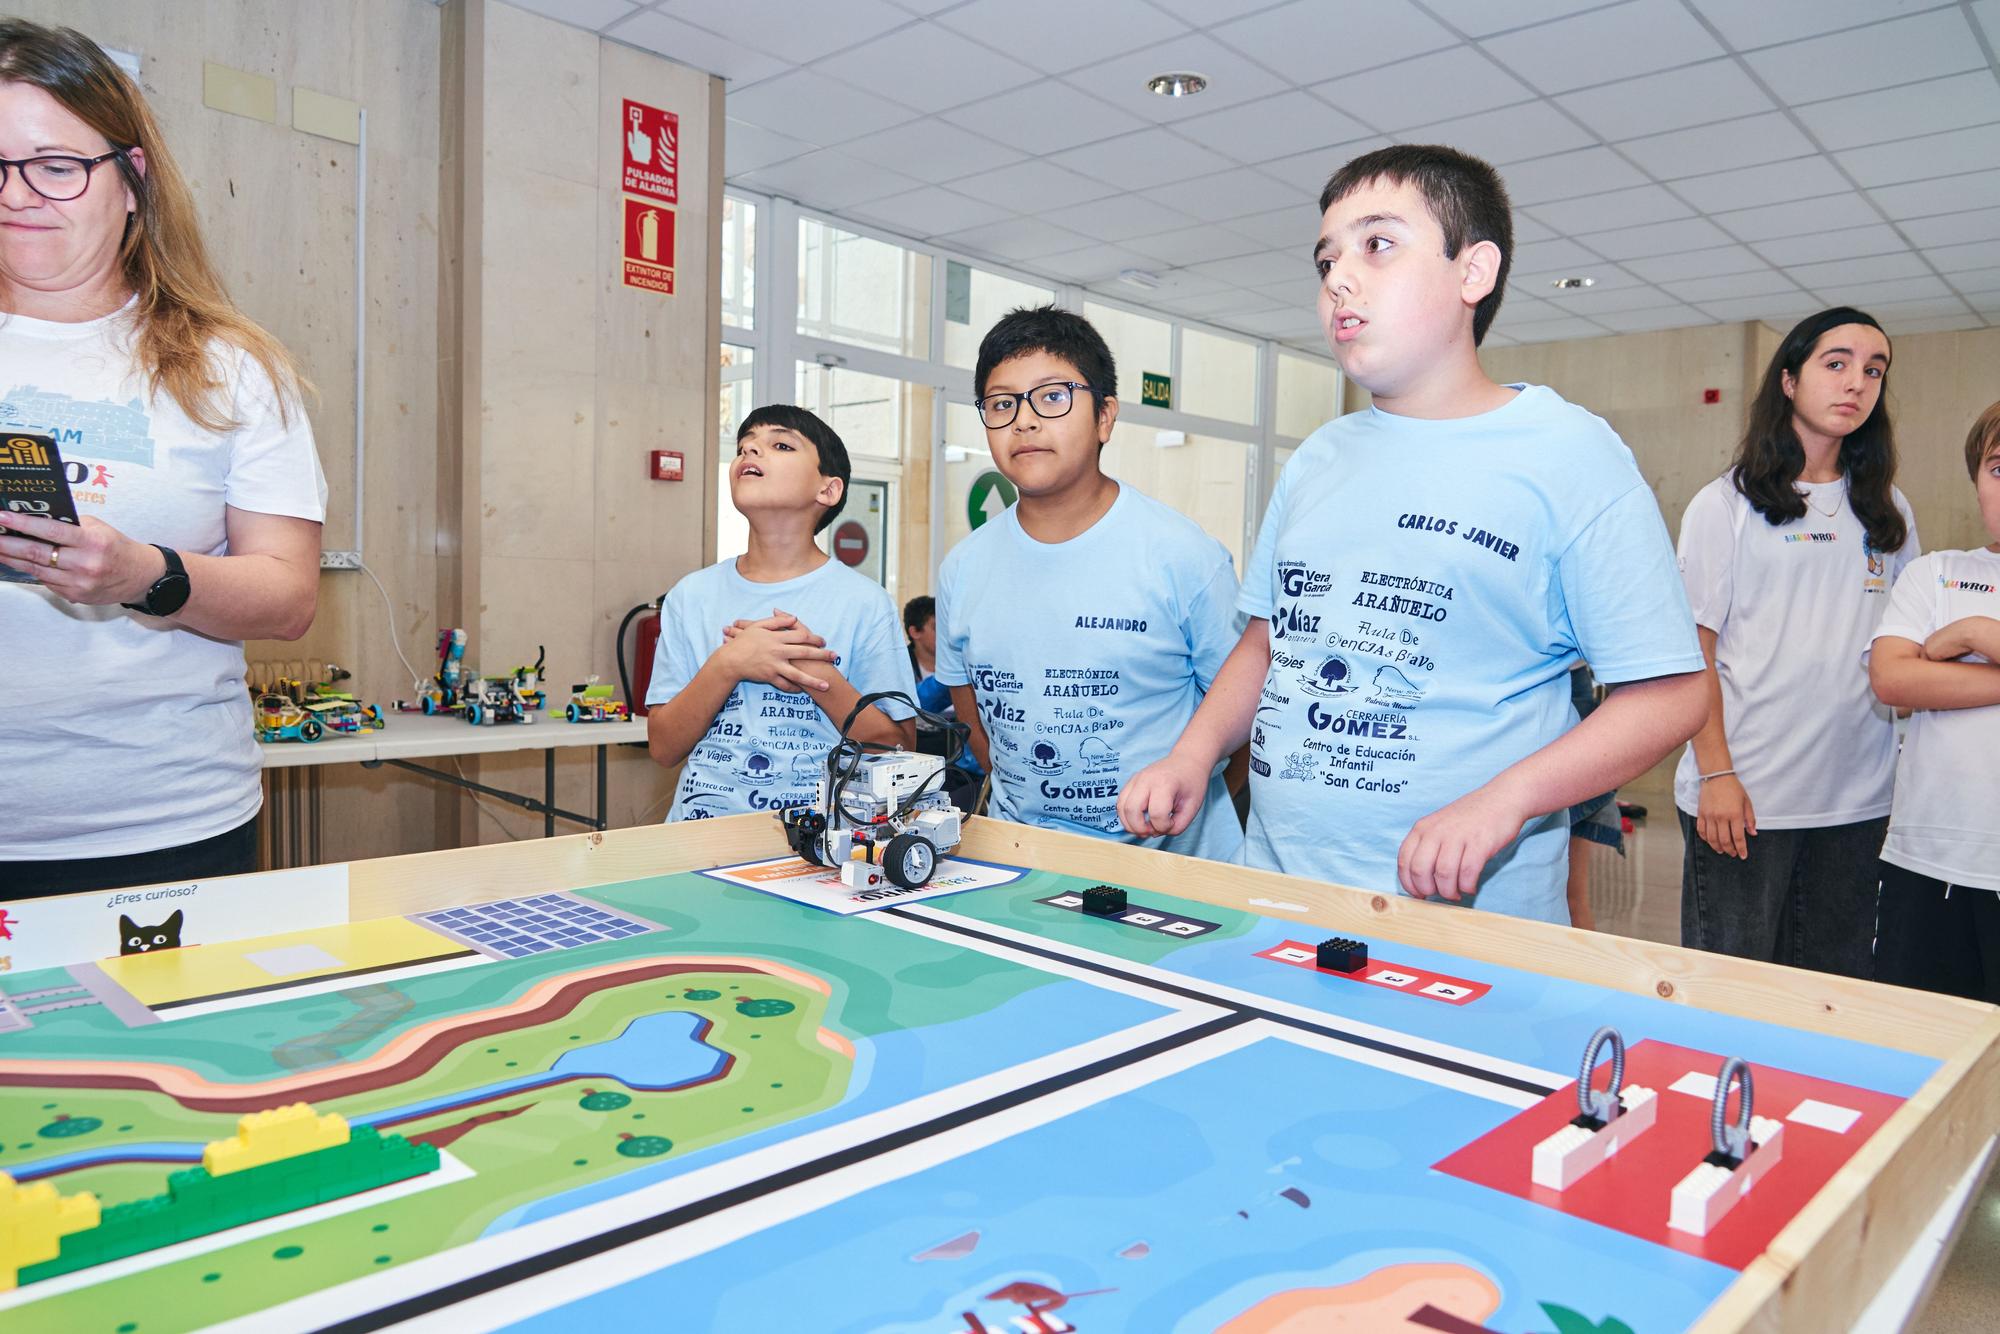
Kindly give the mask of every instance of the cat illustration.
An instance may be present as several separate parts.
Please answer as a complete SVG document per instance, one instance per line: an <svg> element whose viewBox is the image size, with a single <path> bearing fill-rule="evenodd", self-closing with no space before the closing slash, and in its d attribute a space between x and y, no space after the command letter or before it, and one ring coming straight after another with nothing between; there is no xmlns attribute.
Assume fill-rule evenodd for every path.
<svg viewBox="0 0 2000 1334"><path fill-rule="evenodd" d="M161 949L179 948L182 944L181 933L184 919L182 911L176 910L166 921L156 926L140 926L122 914L120 918L120 955L139 954Z"/></svg>

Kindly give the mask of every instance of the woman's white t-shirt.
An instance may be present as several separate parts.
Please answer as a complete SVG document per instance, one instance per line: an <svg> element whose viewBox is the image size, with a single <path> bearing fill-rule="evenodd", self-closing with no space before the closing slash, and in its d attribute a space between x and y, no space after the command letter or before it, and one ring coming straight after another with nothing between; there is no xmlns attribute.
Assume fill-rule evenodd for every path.
<svg viewBox="0 0 2000 1334"><path fill-rule="evenodd" d="M1895 579L1919 549L1914 515L1899 490L1892 497L1907 526L1906 543L1896 552L1876 552L1848 500L1846 480L1798 484L1808 501L1804 517L1774 526L1758 513L1727 473L1698 491L1684 514L1678 550L1683 580L1696 622L1717 633L1716 657L1731 763L1750 798L1759 829L1820 828L1889 815L1895 762L1893 713L1874 699L1861 659ZM1675 782L1676 805L1691 816L1699 813L1698 767L1691 744L1680 759Z"/></svg>
<svg viewBox="0 0 2000 1334"><path fill-rule="evenodd" d="M2000 748L2000 704L1975 708L1913 711L1898 760L1893 808L1882 859L1897 866L1954 885L2000 891ZM1922 645L1933 632L1970 615L2000 619L2000 553L1980 550L1931 552L1913 560L1897 582L1874 638L1897 637ZM1962 662L1989 663L1986 657L1970 653Z"/></svg>
<svg viewBox="0 0 2000 1334"><path fill-rule="evenodd" d="M0 770L11 778L0 831L0 862L117 856L178 846L227 832L251 818L261 806L259 771L241 642L218 640L118 606L79 606L30 583L0 582L0 634L6 670L0 673ZM212 348L226 385L221 400L239 427L220 435L193 424L168 394L151 395L131 355L130 307L100 320L67 324L0 315L0 427L55 436L81 516L96 517L133 539L203 556L227 555L225 508L322 521L327 488L303 409L294 399L283 416L271 378L246 353L219 343Z"/></svg>

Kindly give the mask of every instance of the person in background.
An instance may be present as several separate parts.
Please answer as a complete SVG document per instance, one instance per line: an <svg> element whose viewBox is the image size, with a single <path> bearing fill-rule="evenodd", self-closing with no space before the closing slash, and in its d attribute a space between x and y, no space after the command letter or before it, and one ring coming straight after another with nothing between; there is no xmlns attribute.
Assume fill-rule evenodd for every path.
<svg viewBox="0 0 2000 1334"><path fill-rule="evenodd" d="M913 670L917 680L919 704L928 711L945 716L951 715L952 705L949 689L936 681L936 635L935 599L927 594L908 600L903 609L903 623Z"/></svg>
<svg viewBox="0 0 2000 1334"><path fill-rule="evenodd" d="M1622 819L1615 790L1571 806L1568 863L1567 899L1571 926L1595 931L1594 913L1590 901L1590 859L1592 845L1610 847L1622 857L1625 853ZM1581 722L1597 708L1594 676L1587 663L1580 662L1571 667L1570 676L1572 704Z"/></svg>
<svg viewBox="0 0 2000 1334"><path fill-rule="evenodd" d="M1681 758L1674 786L1684 837L1682 943L1688 947L1860 977L1871 976L1879 855L1890 814L1896 743L1892 715L1872 695L1862 661L1894 580L1918 551L1915 519L1894 481L1896 457L1886 386L1892 355L1890 341L1872 316L1841 306L1805 318L1785 336L1767 368L1732 467L1693 496L1683 517L1679 548L1682 576L1700 631L1712 710Z"/></svg>
<svg viewBox="0 0 2000 1334"><path fill-rule="evenodd" d="M251 872L262 789L242 640L300 638L314 621L326 487L301 398L306 386L287 349L233 305L207 255L191 195L139 90L93 41L76 32L0 18L0 429L54 436L83 514L80 526L8 512L0 540L0 567L18 579L0 583L0 768L13 778L0 829L0 900Z"/></svg>
<svg viewBox="0 0 2000 1334"><path fill-rule="evenodd" d="M2000 402L1987 407L1968 435L1964 453L1989 545L1965 551L1935 551L1915 558L1897 580L1871 646L1868 671L1874 692L1884 705L1913 710L1898 762L1892 811L1879 869L1876 980L2000 1003Z"/></svg>

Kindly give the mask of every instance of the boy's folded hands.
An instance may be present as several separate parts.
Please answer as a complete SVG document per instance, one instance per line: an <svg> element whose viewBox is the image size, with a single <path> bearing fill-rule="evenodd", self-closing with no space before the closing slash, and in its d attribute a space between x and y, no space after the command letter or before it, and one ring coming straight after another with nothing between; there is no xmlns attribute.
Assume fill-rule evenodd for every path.
<svg viewBox="0 0 2000 1334"><path fill-rule="evenodd" d="M781 689L829 690L831 682L811 668L813 663L833 663L839 656L795 616L775 609L772 616L756 620L739 620L723 628L723 644L716 652L737 679L765 683Z"/></svg>

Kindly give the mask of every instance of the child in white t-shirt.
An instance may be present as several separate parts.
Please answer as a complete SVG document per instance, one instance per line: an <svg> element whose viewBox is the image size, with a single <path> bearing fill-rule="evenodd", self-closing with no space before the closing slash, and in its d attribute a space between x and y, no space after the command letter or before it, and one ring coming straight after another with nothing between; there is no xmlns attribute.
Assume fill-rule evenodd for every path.
<svg viewBox="0 0 2000 1334"><path fill-rule="evenodd" d="M1875 974L1878 980L2000 1003L2000 763L2000 402L1984 411L1967 438L1966 457L1990 545L1973 550L1932 552L1914 560L1896 584L1872 645L1868 671L1875 693L1885 705L1913 710L1898 762L1894 803L1881 865Z"/></svg>
<svg viewBox="0 0 2000 1334"><path fill-rule="evenodd" d="M1696 494L1684 515L1679 547L1683 578L1710 666L1711 716L1682 757L1675 784L1685 843L1681 940L1690 947L1856 976L1870 977L1876 888L1874 865L1887 824L1895 759L1893 720L1872 696L1859 661L1896 575L1918 551L1914 517L1893 482L1894 454L1888 406L1882 399L1891 356L1889 341L1873 318L1844 306L1810 316L1790 331L1772 359L1731 470Z"/></svg>

